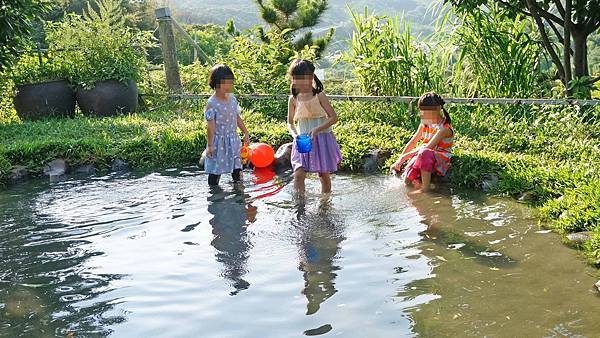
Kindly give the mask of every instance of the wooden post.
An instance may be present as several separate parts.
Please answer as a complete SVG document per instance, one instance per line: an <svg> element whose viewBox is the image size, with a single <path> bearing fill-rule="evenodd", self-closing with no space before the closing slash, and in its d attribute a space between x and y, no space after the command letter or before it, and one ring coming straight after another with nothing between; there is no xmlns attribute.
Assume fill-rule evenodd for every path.
<svg viewBox="0 0 600 338"><path fill-rule="evenodd" d="M38 60L40 68L41 68L43 63L42 60L42 54L41 45L38 41L36 44L36 45Z"/></svg>
<svg viewBox="0 0 600 338"><path fill-rule="evenodd" d="M205 57L207 63L208 63L212 62L210 57L203 51L197 43L188 33L176 20L172 20L172 22L173 26L177 29L188 42L192 44L192 45L195 49L196 50Z"/></svg>
<svg viewBox="0 0 600 338"><path fill-rule="evenodd" d="M165 8L159 8L155 10L156 19L158 23L161 46L167 86L172 91L181 91L181 81L178 66L176 48L173 30L171 15L169 8L163 7Z"/></svg>

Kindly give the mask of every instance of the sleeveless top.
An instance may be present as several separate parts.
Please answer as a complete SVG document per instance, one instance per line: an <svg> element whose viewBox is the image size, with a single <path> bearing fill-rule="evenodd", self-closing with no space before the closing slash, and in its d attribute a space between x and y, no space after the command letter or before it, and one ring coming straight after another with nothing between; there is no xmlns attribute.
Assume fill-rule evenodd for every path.
<svg viewBox="0 0 600 338"><path fill-rule="evenodd" d="M314 95L311 99L304 101L295 98L296 106L294 120L297 124L301 134L305 134L324 123L328 119L328 115L320 103L318 95ZM328 128L321 132L331 132L331 128Z"/></svg>
<svg viewBox="0 0 600 338"><path fill-rule="evenodd" d="M442 121L441 123L432 125L423 125L421 140L426 145L436 134L441 129L445 127L450 129L453 133L451 135L442 139L433 150L436 161L435 166L436 171L441 175L444 176L450 166L451 159L453 155L452 153L454 141L454 132L451 125Z"/></svg>

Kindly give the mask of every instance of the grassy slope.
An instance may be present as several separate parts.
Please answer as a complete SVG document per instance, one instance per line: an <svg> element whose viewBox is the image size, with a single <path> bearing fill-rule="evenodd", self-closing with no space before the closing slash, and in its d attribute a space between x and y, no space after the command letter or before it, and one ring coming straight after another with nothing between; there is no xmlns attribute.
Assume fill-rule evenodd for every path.
<svg viewBox="0 0 600 338"><path fill-rule="evenodd" d="M524 114L523 109L515 109L509 114L506 109L488 107L452 109L457 138L456 153L452 174L452 184L464 187L479 188L485 176L492 173L498 175L499 183L494 192L517 197L525 192L534 205L541 207L542 214L554 228L563 233L587 230L595 232L595 238L584 246L590 259L600 257L600 123L582 122L581 113L573 109L562 110L536 109L527 112L531 117L513 117ZM192 106L182 107L167 105L155 111L135 115L100 119L79 117L73 120L34 122L0 125L0 178L5 180L11 165L25 165L38 175L42 171L44 164L55 158L65 158L71 166L92 163L101 169L106 168L115 157L127 160L135 167L144 168L191 164L196 162L205 145L205 134L200 102ZM361 168L361 156L371 149L380 148L398 152L414 130L416 121L405 113L406 106L383 104L335 103L341 121L335 129L344 157L341 169L358 172ZM261 109L264 113L246 110L244 116L254 141L266 142L275 146L290 141L283 120L267 117L275 114L263 105Z"/></svg>

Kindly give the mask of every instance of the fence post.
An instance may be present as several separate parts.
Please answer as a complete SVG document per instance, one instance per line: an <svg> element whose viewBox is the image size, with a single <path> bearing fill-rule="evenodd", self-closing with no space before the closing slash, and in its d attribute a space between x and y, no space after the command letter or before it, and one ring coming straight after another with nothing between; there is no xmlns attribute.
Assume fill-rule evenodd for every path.
<svg viewBox="0 0 600 338"><path fill-rule="evenodd" d="M37 55L38 57L39 66L42 67L43 62L42 61L42 56L41 45L38 41L36 44Z"/></svg>
<svg viewBox="0 0 600 338"><path fill-rule="evenodd" d="M171 14L169 8L165 7L163 8L159 8L155 10L155 14L159 27L159 32L165 72L167 87L173 91L181 91L181 83L177 60L177 56Z"/></svg>

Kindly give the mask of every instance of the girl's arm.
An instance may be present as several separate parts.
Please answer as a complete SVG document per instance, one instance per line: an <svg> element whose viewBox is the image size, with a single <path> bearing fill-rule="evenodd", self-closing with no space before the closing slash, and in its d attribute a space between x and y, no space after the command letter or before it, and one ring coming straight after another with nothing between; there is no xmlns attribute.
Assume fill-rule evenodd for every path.
<svg viewBox="0 0 600 338"><path fill-rule="evenodd" d="M391 167L391 169L401 170L400 169L403 163L415 155L419 151L416 148L417 143L418 143L422 136L422 125L418 125L420 126L407 143L402 152L399 158Z"/></svg>
<svg viewBox="0 0 600 338"><path fill-rule="evenodd" d="M326 93L320 92L322 93L317 94L321 105L327 114L328 118L323 124L314 129L311 133L311 138L315 137L319 133L324 130L332 126L338 122L338 118L336 113L331 105L329 100L325 94Z"/></svg>
<svg viewBox="0 0 600 338"><path fill-rule="evenodd" d="M244 138L244 143L245 145L249 145L250 142L249 137L249 133L241 117L242 116L238 114L237 119L237 127L243 132Z"/></svg>
<svg viewBox="0 0 600 338"><path fill-rule="evenodd" d="M294 119L296 109L295 100L294 98L291 94L288 100L288 109L287 126L290 133L293 138L296 138L298 135L298 133L295 126Z"/></svg>
<svg viewBox="0 0 600 338"><path fill-rule="evenodd" d="M408 141L401 154L401 156L405 156L415 152L417 151L416 146L421 138L422 138L422 125L419 125L419 127L415 133L413 135L409 141Z"/></svg>
<svg viewBox="0 0 600 338"><path fill-rule="evenodd" d="M207 120L207 150L206 148L207 153L207 157L212 158L213 156L214 146L213 144L215 131L216 129L216 122L214 116L211 120ZM205 115L210 108L208 105L205 110Z"/></svg>

